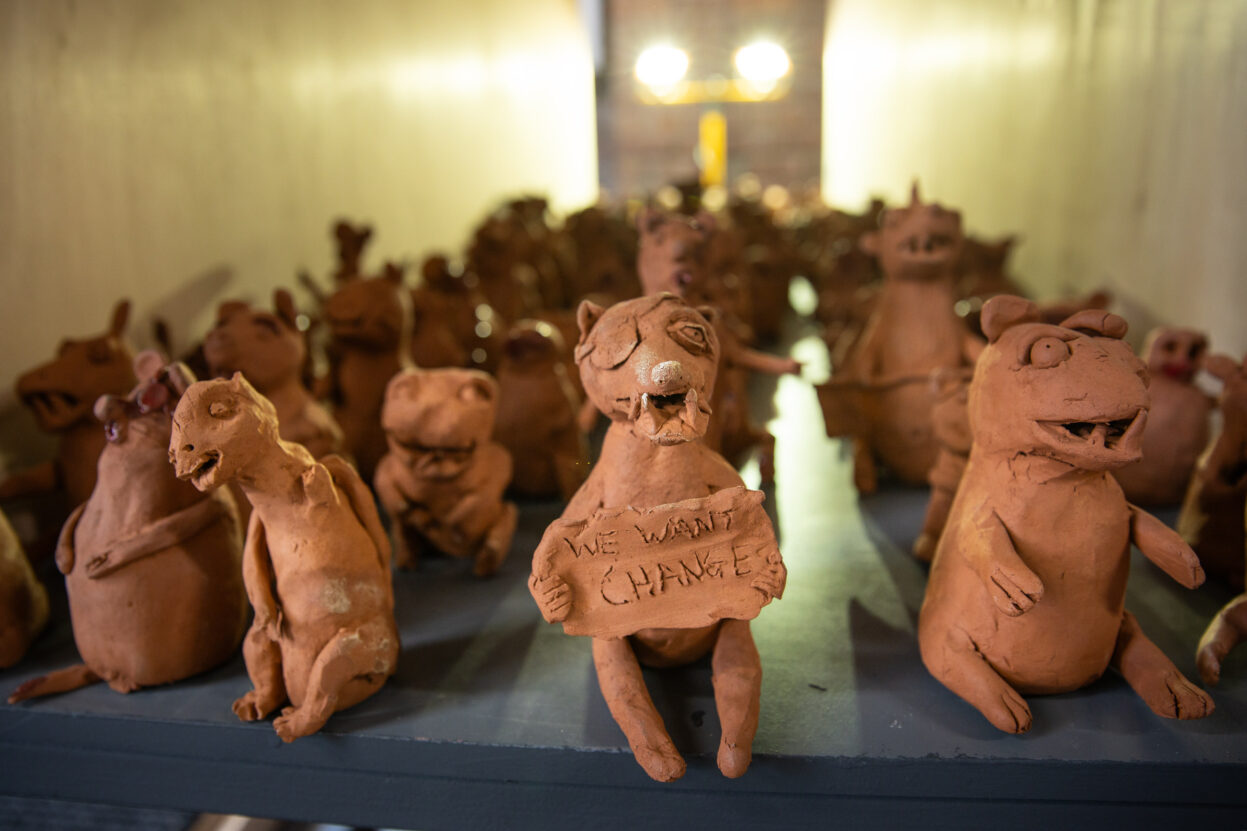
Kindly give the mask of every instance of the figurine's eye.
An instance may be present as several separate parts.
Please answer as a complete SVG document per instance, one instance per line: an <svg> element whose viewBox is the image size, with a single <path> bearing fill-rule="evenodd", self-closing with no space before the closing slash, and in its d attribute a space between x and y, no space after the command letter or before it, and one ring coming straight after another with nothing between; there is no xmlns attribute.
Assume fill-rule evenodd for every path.
<svg viewBox="0 0 1247 831"><path fill-rule="evenodd" d="M112 351L106 343L100 342L94 342L89 345L87 351L87 356L90 363L100 365L108 363L112 356Z"/></svg>
<svg viewBox="0 0 1247 831"><path fill-rule="evenodd" d="M669 327L668 332L674 340L689 351L695 354L704 354L710 350L710 341L704 326L690 321L677 321Z"/></svg>
<svg viewBox="0 0 1247 831"><path fill-rule="evenodd" d="M1053 336L1048 336L1039 339L1030 347L1029 360L1030 365L1040 368L1050 368L1056 366L1070 357L1071 353L1069 346L1064 340Z"/></svg>
<svg viewBox="0 0 1247 831"><path fill-rule="evenodd" d="M224 419L233 415L234 410L228 403L221 401L210 402L209 409L209 413L211 417L218 419Z"/></svg>

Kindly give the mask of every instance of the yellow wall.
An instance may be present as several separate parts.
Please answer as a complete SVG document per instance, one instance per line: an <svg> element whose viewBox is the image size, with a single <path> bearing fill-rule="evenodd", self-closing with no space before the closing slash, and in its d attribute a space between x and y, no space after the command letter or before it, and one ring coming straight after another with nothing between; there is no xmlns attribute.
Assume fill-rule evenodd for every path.
<svg viewBox="0 0 1247 831"><path fill-rule="evenodd" d="M1240 355L1247 349L1247 25L1247 3L1221 0L830 0L824 68L824 194L834 203L855 207L876 191L893 200L904 198L911 177L919 176L925 193L961 208L969 229L988 235L1018 230L1025 237L1014 263L1021 280L1042 296L1104 284L1115 290L1136 338L1155 321L1195 324L1213 333L1213 347Z"/></svg>
<svg viewBox="0 0 1247 831"><path fill-rule="evenodd" d="M240 295L267 299L275 285L291 285L298 265L324 276L332 258L327 225L337 214L367 219L378 228L367 266L379 267L381 257L419 256L432 246L459 249L471 225L505 196L528 190L547 192L557 208L575 208L597 197L593 77L589 46L572 0L362 0L90 0L0 0L0 345L0 410L13 408L11 382L21 370L50 356L61 335L99 332L116 297L133 297L138 340L144 342L153 312L169 318L183 344L202 334L220 297Z"/></svg>

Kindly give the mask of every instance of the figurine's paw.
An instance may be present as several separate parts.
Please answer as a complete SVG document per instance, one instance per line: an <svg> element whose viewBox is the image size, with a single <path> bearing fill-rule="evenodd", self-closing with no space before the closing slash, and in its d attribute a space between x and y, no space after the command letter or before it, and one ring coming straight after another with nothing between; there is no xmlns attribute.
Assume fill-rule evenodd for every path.
<svg viewBox="0 0 1247 831"><path fill-rule="evenodd" d="M634 756L639 764L652 779L662 782L669 782L674 781L682 777L686 770L686 764L684 760L670 743L660 747L638 746L633 747Z"/></svg>
<svg viewBox="0 0 1247 831"><path fill-rule="evenodd" d="M241 721L255 721L264 719L277 705L269 701L256 690L252 690L234 701L232 708L234 713Z"/></svg>
<svg viewBox="0 0 1247 831"><path fill-rule="evenodd" d="M996 606L1005 614L1012 617L1018 616L1030 610L1043 596L1044 588L1041 579L1019 561L1014 565L995 564L990 573L987 585L991 597Z"/></svg>
<svg viewBox="0 0 1247 831"><path fill-rule="evenodd" d="M777 551L773 551L767 558L767 566L757 574L751 583L752 587L762 592L768 600L781 598L786 584L787 572Z"/></svg>
<svg viewBox="0 0 1247 831"><path fill-rule="evenodd" d="M926 532L922 532L915 541L912 550L913 556L920 561L927 563L931 562L933 558L937 542L937 538Z"/></svg>
<svg viewBox="0 0 1247 831"><path fill-rule="evenodd" d="M281 715L274 720L273 727L279 738L285 743L289 743L300 737L316 732L321 724L311 724L304 711L297 707L289 706L283 709Z"/></svg>
<svg viewBox="0 0 1247 831"><path fill-rule="evenodd" d="M497 572L508 552L504 550L500 552L491 546L486 545L479 550L474 559L473 574L477 577L488 577Z"/></svg>
<svg viewBox="0 0 1247 831"><path fill-rule="evenodd" d="M1028 705L1022 696L1013 688L1002 682L998 698L981 709L982 713L995 727L1004 732L1019 734L1028 732L1032 725L1032 715Z"/></svg>
<svg viewBox="0 0 1247 831"><path fill-rule="evenodd" d="M873 494L877 489L877 474L873 464L855 464L853 478L855 487L860 494Z"/></svg>
<svg viewBox="0 0 1247 831"><path fill-rule="evenodd" d="M780 365L783 374L800 375L803 369L803 363L793 358L789 358Z"/></svg>
<svg viewBox="0 0 1247 831"><path fill-rule="evenodd" d="M1196 656L1196 664L1201 678L1205 684L1214 685L1219 682L1221 670L1221 663L1227 652L1224 646L1215 642L1201 645Z"/></svg>
<svg viewBox="0 0 1247 831"><path fill-rule="evenodd" d="M1209 695L1174 669L1163 673L1154 693L1146 696L1145 701L1155 713L1164 717L1187 720L1202 718L1212 714L1215 709L1214 703Z"/></svg>
<svg viewBox="0 0 1247 831"><path fill-rule="evenodd" d="M721 742L717 757L717 764L723 775L729 778L738 778L746 772L751 762L752 756L751 749L737 746L724 739Z"/></svg>
<svg viewBox="0 0 1247 831"><path fill-rule="evenodd" d="M530 590L537 602L544 618L547 622L554 623L564 621L570 612L572 603L572 594L571 587L562 578L555 575L548 578L537 578L534 574L529 580Z"/></svg>

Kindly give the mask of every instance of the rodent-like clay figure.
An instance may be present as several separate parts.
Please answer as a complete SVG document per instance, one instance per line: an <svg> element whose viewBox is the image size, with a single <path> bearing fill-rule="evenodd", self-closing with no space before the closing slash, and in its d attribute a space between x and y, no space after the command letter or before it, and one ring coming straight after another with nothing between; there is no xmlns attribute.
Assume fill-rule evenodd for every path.
<svg viewBox="0 0 1247 831"><path fill-rule="evenodd" d="M70 690L104 679L118 693L177 681L215 667L235 654L245 628L246 602L241 573L242 531L233 500L228 491L206 496L176 479L168 459L172 409L193 378L183 364L166 365L158 353L147 351L136 357L134 367L140 385L127 397L103 396L94 405L108 442L100 456L98 485L88 501L73 512L62 533L55 561L65 577L75 641L83 663L27 682L10 697L10 702Z"/></svg>
<svg viewBox="0 0 1247 831"><path fill-rule="evenodd" d="M472 558L474 574L483 577L495 573L509 552L518 517L515 505L501 498L512 478L512 460L506 449L492 439L499 387L490 375L476 370L409 370L394 376L387 388L381 419L389 449L378 468L374 487L393 524L397 565L413 568L425 544L453 557Z"/></svg>
<svg viewBox="0 0 1247 831"><path fill-rule="evenodd" d="M298 314L289 292L280 289L274 292L274 312L253 309L243 302L227 302L219 306L215 326L204 339L203 351L212 377L228 377L240 371L256 389L273 403L278 415L282 439L304 445L316 458L342 451L342 431L325 408L315 401L304 382L304 374L307 362L307 342L298 324Z"/></svg>
<svg viewBox="0 0 1247 831"><path fill-rule="evenodd" d="M331 340L328 349L330 366L328 398L333 406L335 418L343 431L343 448L354 460L361 476L370 482L380 458L386 453L385 436L380 427L380 415L387 382L397 373L411 365L410 352L411 321L410 296L402 284L402 272L389 271L379 277L367 278L357 277L343 281L325 303L323 313L329 327Z"/></svg>
<svg viewBox="0 0 1247 831"><path fill-rule="evenodd" d="M22 659L30 645L46 625L49 615L49 604L47 592L36 577L17 536L4 514L0 512L0 670L12 667Z"/></svg>
<svg viewBox="0 0 1247 831"><path fill-rule="evenodd" d="M61 341L56 358L22 375L16 385L16 394L34 414L41 430L60 435L57 459L14 474L0 483L0 501L63 489L71 507L83 504L95 487L97 461L105 443L103 432L92 415L91 405L103 394L123 395L134 386L133 354L123 338L131 304L124 300L115 305L108 331L91 338Z"/></svg>
<svg viewBox="0 0 1247 831"><path fill-rule="evenodd" d="M1141 505L1176 505L1182 502L1193 470L1209 439L1209 422L1214 403L1193 381L1207 351L1207 338L1203 333L1188 329L1161 327L1150 332L1143 349L1151 378L1149 389L1152 404L1148 416L1148 427L1143 436L1143 458L1116 471L1115 475L1129 502Z"/></svg>
<svg viewBox="0 0 1247 831"><path fill-rule="evenodd" d="M941 373L938 378L939 391L932 412L932 425L938 448L936 461L927 475L931 490L922 530L913 547L913 555L921 561L930 562L948 518L948 513L967 463L973 442L967 411L968 391L971 371L967 368Z"/></svg>
<svg viewBox="0 0 1247 831"><path fill-rule="evenodd" d="M373 227L362 224L356 225L345 219L339 219L332 225L331 232L334 237L337 263L333 277L335 283L352 280L363 275L361 264L363 253L372 237Z"/></svg>
<svg viewBox="0 0 1247 831"><path fill-rule="evenodd" d="M334 712L348 708L377 692L395 669L399 650L390 573L390 548L369 490L348 462L334 455L316 461L303 446L281 440L274 406L237 373L231 378L194 383L183 395L174 414L168 453L179 478L206 492L236 480L253 506L242 561L242 575L255 616L244 642L244 658L254 689L235 701L232 710L243 721L261 720L288 699L291 703L274 722L275 733L285 742L317 732Z"/></svg>
<svg viewBox="0 0 1247 831"><path fill-rule="evenodd" d="M748 499L741 478L725 459L703 443L721 346L705 310L696 310L671 294L662 294L619 303L606 310L586 301L579 306L580 339L575 351L588 396L611 420L599 462L546 537L569 525L604 522L627 512L639 522L656 513L672 515L664 529L648 536L685 540L716 531L714 511L699 513L700 519L675 519L694 505L738 493ZM716 704L723 733L717 759L721 772L737 778L748 768L760 707L761 664L747 620L719 614L705 624L703 609L678 613L691 622L671 628L644 628L629 637L593 637L593 657L602 694L642 768L655 780L672 781L682 776L686 768L647 692L640 664L668 668L692 662L711 652ZM675 602L723 577L732 567L705 550L701 561L688 553L683 566L666 563L629 576L636 591L609 602L625 614L642 612L640 601ZM579 595L538 556L529 585L546 621L566 621L583 604L594 601L594 591ZM737 563L733 573L742 578L757 608L782 594L787 575L776 548L759 562ZM755 499L753 513L738 510L726 523L733 532L774 533ZM620 553L646 545L612 530L600 533L595 547Z"/></svg>
<svg viewBox="0 0 1247 831"><path fill-rule="evenodd" d="M1222 418L1221 430L1198 460L1190 481L1177 522L1177 531L1196 552L1208 575L1236 589L1244 587L1244 552L1247 540L1244 524L1244 507L1247 503L1247 373L1241 364L1224 355L1213 355L1205 359L1204 368L1223 383L1218 404Z"/></svg>
<svg viewBox="0 0 1247 831"><path fill-rule="evenodd" d="M1169 718L1201 718L1214 711L1212 699L1188 680L1146 636L1124 603L1132 543L1176 581L1193 589L1205 576L1194 553L1171 529L1149 514L1127 503L1110 470L1139 458L1148 405L1146 368L1121 339L1127 329L1124 319L1100 310L1079 313L1058 326L1039 323L1039 308L1022 298L1001 294L984 305L982 321L989 343L977 363L967 402L975 442L934 559L917 629L923 663L938 680L981 712L997 729L1018 734L1029 730L1033 719L1022 693L1048 694L1071 691L1096 681L1111 664L1155 713Z"/></svg>
<svg viewBox="0 0 1247 831"><path fill-rule="evenodd" d="M518 474L511 478L512 493L532 497L561 496L565 501L570 499L589 473L588 442L576 423L581 404L562 360L567 347L558 329L544 321L522 320L512 327L505 345L503 359L498 371L499 403L493 437L509 451Z"/></svg>
<svg viewBox="0 0 1247 831"><path fill-rule="evenodd" d="M922 484L935 461L937 446L930 421L935 396L930 381L932 373L972 365L982 345L967 329L955 311L955 266L962 239L960 214L920 200L916 183L908 206L885 211L878 230L862 236L859 245L878 260L885 279L868 325L849 351L843 366L819 390L828 435L854 438L854 481L860 492L873 492L877 486L876 459L883 462L899 479L910 484Z"/></svg>

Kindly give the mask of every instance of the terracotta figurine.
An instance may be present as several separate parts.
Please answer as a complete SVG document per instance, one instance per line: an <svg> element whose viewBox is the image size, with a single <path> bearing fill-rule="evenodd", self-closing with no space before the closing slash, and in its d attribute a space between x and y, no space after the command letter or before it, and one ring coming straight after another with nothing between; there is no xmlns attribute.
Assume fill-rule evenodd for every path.
<svg viewBox="0 0 1247 831"><path fill-rule="evenodd" d="M954 272L962 237L960 214L932 203L922 203L915 184L909 206L884 212L879 229L861 236L860 247L877 258L885 279L868 324L830 380L819 389L828 435L852 437L854 445L854 482L861 493L874 492L877 483L876 460L883 462L902 482L922 484L936 459L937 447L930 420L935 398L931 382L932 373L973 365L982 342L970 334L955 311Z"/></svg>
<svg viewBox="0 0 1247 831"><path fill-rule="evenodd" d="M9 698L10 702L69 690L102 680L119 693L177 681L217 666L235 654L245 628L246 601L240 573L242 534L233 499L227 492L205 496L176 479L168 459L172 409L193 378L183 364L165 365L160 354L148 351L136 357L134 367L140 384L128 397L102 396L94 407L108 441L99 459L99 481L88 502L76 509L63 529L56 556L57 565L65 577L75 641L83 663L26 682Z"/></svg>
<svg viewBox="0 0 1247 831"><path fill-rule="evenodd" d="M1215 709L1209 696L1190 682L1146 636L1124 603L1132 543L1178 583L1193 589L1205 578L1194 552L1157 518L1127 503L1110 471L1139 458L1148 405L1146 368L1121 339L1127 329L1124 319L1103 311L1084 311L1056 326L1039 322L1039 307L1019 297L1001 294L985 304L981 323L990 343L978 361L967 404L975 443L935 556L917 628L923 663L938 680L977 709L999 730L1018 734L1031 729L1032 715L1022 693L1045 694L1074 691L1097 680L1111 664L1154 712L1165 717L1189 719L1207 716Z"/></svg>
<svg viewBox="0 0 1247 831"><path fill-rule="evenodd" d="M589 465L587 442L576 421L580 406L579 397L565 369L562 355L568 350L558 329L544 321L522 320L511 328L498 372L499 404L493 437L509 451L519 475L512 477L511 489L515 494L531 497L558 497L569 500L587 476Z"/></svg>
<svg viewBox="0 0 1247 831"><path fill-rule="evenodd" d="M1242 365L1227 356L1215 355L1205 359L1204 368L1223 383L1218 404L1222 419L1222 429L1198 460L1187 490L1177 522L1177 531L1196 552L1208 574L1236 589L1244 587L1244 552L1247 541L1244 524L1244 507L1247 503L1247 374Z"/></svg>
<svg viewBox="0 0 1247 831"><path fill-rule="evenodd" d="M56 358L22 375L17 382L16 394L34 414L41 430L60 435L57 459L15 474L0 482L0 501L63 489L71 507L83 504L92 493L96 480L96 463L105 443L104 433L92 416L91 406L99 396L107 394L123 395L136 384L132 368L133 355L124 337L130 307L127 300L115 305L108 331L91 338L62 341Z"/></svg>
<svg viewBox="0 0 1247 831"><path fill-rule="evenodd" d="M505 448L491 439L498 402L498 385L490 375L476 370L407 370L395 376L388 385L381 420L389 449L378 468L374 487L393 524L397 565L412 568L426 545L453 557L472 558L474 575L487 576L496 572L509 551L517 520L516 505L501 499L512 477L512 459Z"/></svg>
<svg viewBox="0 0 1247 831"><path fill-rule="evenodd" d="M1142 459L1119 469L1114 474L1130 502L1141 505L1176 505L1182 502L1198 458L1208 443L1210 415L1214 405L1213 400L1192 382L1207 352L1207 337L1194 330L1163 327L1154 330L1149 334L1143 350L1151 379L1149 386L1151 405L1148 415L1148 427L1143 436Z"/></svg>
<svg viewBox="0 0 1247 831"><path fill-rule="evenodd" d="M261 720L288 699L291 703L274 722L275 733L285 742L319 731L334 712L350 707L375 693L395 670L400 645L393 614L389 545L368 488L347 461L332 455L316 461L303 446L281 440L274 406L237 373L232 378L194 383L183 396L173 416L173 432L167 449L179 477L204 492L237 480L253 508L243 554L242 575L255 616L244 642L244 658L254 689L235 701L232 710L244 721Z"/></svg>
<svg viewBox="0 0 1247 831"><path fill-rule="evenodd" d="M714 327L703 314L673 295L663 294L620 303L606 310L584 301L579 310L581 336L575 351L589 398L611 419L600 460L559 519L549 527L535 556L529 586L547 622L563 621L567 633L593 635L593 659L604 698L642 768L655 780L670 781L682 776L686 768L646 690L640 664L672 668L711 654L716 703L722 730L717 766L727 777L741 776L749 766L760 706L761 664L747 621L782 593L787 575L758 491L747 491L735 469L703 443L720 348Z"/></svg>
<svg viewBox="0 0 1247 831"><path fill-rule="evenodd" d="M36 577L17 536L4 514L0 512L0 670L11 667L20 661L35 638L43 629L49 618L49 604L47 592Z"/></svg>
<svg viewBox="0 0 1247 831"><path fill-rule="evenodd" d="M932 411L932 427L938 446L936 461L927 475L931 490L922 530L913 547L914 557L929 563L947 521L949 511L969 457L973 441L968 418L967 403L971 371L967 368L941 373L936 379L939 389Z"/></svg>

